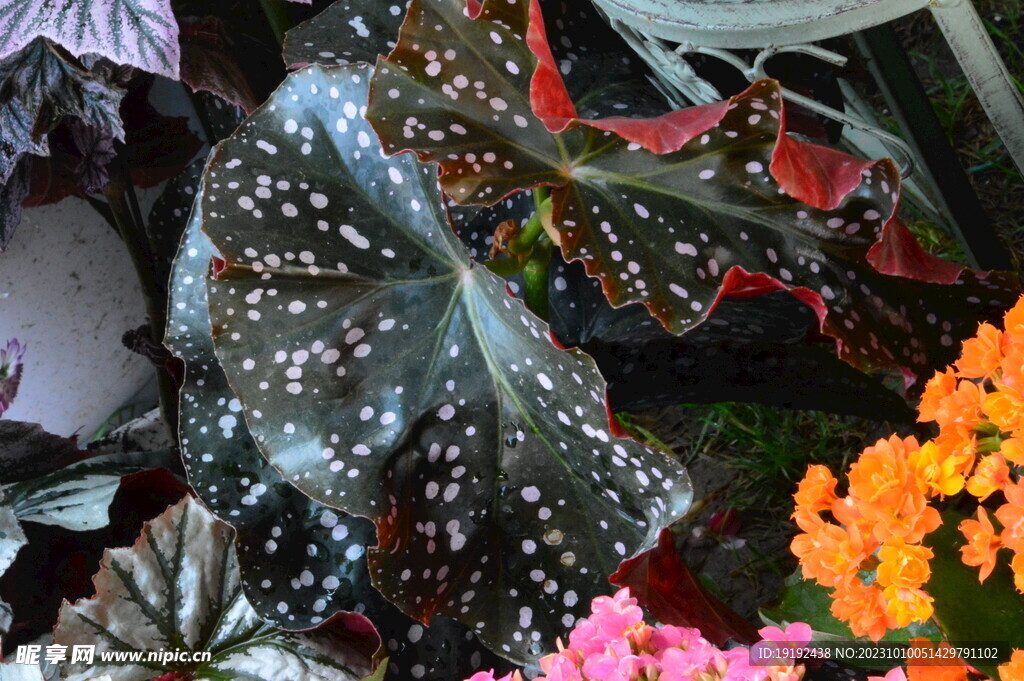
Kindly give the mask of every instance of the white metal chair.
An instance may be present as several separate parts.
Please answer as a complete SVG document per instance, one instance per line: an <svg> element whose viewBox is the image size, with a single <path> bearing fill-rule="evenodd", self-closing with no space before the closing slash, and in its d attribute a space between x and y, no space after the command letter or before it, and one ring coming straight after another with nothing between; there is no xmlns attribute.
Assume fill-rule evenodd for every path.
<svg viewBox="0 0 1024 681"><path fill-rule="evenodd" d="M623 37L654 70L663 89L680 106L717 100L722 97L711 84L699 77L682 56L689 53L706 54L732 64L752 81L766 76L764 63L775 54L798 51L842 66L847 58L812 44L817 41L862 32L925 8L931 11L980 102L1018 169L1024 177L1024 102L970 0L593 0ZM787 99L881 139L901 164L905 176L910 174L916 154L904 141L855 116L840 112L796 93L785 92ZM731 50L757 50L757 56L749 63Z"/></svg>

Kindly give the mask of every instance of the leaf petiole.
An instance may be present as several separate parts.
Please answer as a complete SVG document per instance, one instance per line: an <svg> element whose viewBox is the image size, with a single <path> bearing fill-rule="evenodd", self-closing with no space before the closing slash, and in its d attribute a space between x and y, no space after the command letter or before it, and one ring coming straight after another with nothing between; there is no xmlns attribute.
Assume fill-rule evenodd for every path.
<svg viewBox="0 0 1024 681"><path fill-rule="evenodd" d="M542 235L537 241L523 270L525 283L524 300L531 311L546 322L549 316L549 301L548 297L549 277L549 270L552 248L552 242L546 235Z"/></svg>
<svg viewBox="0 0 1024 681"><path fill-rule="evenodd" d="M532 250L539 237L545 233L540 211L538 210L529 219L523 227L513 238L508 241L507 250L510 254L519 255L528 255Z"/></svg>

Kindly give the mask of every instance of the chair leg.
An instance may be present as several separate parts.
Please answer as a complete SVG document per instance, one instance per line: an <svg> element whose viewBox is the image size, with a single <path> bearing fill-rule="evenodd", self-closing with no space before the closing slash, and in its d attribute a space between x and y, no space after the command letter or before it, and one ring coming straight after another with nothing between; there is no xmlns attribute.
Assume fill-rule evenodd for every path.
<svg viewBox="0 0 1024 681"><path fill-rule="evenodd" d="M931 3L931 11L982 105L1019 171L1024 177L1024 99L1011 78L971 0L940 0Z"/></svg>
<svg viewBox="0 0 1024 681"><path fill-rule="evenodd" d="M938 208L948 216L956 238L963 249L970 265L975 268L1007 270L1012 267L1007 250L1001 243L973 188L946 139L946 135L906 54L900 45L891 26L884 24L854 34L859 48L868 59L868 66L904 135L914 152L923 180L935 187L934 198Z"/></svg>

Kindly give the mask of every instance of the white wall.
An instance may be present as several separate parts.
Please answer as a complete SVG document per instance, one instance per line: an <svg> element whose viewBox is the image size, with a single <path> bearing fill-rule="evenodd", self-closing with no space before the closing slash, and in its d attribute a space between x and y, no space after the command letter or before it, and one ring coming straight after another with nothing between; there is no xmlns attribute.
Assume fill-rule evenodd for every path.
<svg viewBox="0 0 1024 681"><path fill-rule="evenodd" d="M27 210L6 252L0 254L0 344L14 336L28 346L20 391L3 418L41 423L50 432L66 436L76 433L88 439L112 412L126 404L153 402L155 372L149 361L122 346L121 334L146 322L144 304L127 251L110 226L82 199L70 198L55 205ZM140 198L145 213L156 193L153 189Z"/></svg>

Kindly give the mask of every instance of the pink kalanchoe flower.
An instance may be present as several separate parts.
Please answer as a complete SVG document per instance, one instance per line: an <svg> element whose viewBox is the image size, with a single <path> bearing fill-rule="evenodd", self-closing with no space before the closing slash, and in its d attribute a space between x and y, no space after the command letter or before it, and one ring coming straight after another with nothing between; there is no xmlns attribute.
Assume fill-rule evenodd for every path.
<svg viewBox="0 0 1024 681"><path fill-rule="evenodd" d="M689 641L685 649L676 647L659 650L655 655L662 668L662 674L660 678L664 681L689 681L712 670L726 669L728 665L721 651L703 638L696 638Z"/></svg>
<svg viewBox="0 0 1024 681"><path fill-rule="evenodd" d="M762 666L751 666L749 649L744 647L737 647L722 653L728 665L728 670L725 677L725 681L765 681L769 676L769 668Z"/></svg>
<svg viewBox="0 0 1024 681"><path fill-rule="evenodd" d="M795 644L806 645L812 639L813 631L808 624L798 622L789 624L785 630L772 626L760 629L758 633L764 641L779 642L786 642Z"/></svg>
<svg viewBox="0 0 1024 681"><path fill-rule="evenodd" d="M499 679L495 679L493 669L488 671L481 671L476 673L466 681L523 681L519 671L512 672L504 676Z"/></svg>
<svg viewBox="0 0 1024 681"><path fill-rule="evenodd" d="M908 681L904 669L901 667L896 667L887 672L884 677L872 676L868 676L868 681Z"/></svg>
<svg viewBox="0 0 1024 681"><path fill-rule="evenodd" d="M0 417L9 408L17 393L21 379L23 366L21 362L26 348L16 339L7 340L6 346L0 350Z"/></svg>
<svg viewBox="0 0 1024 681"><path fill-rule="evenodd" d="M698 629L673 626L651 627L643 622L643 613L626 587L612 596L593 599L591 616L579 622L570 634L567 648L560 638L556 641L558 652L543 657L538 661L548 681L802 681L805 667L792 664L792 660L779 660L775 666L751 666L750 651L746 646L723 650L704 639ZM804 623L794 623L783 629L769 626L760 632L766 641L779 641L804 646L812 637L812 629ZM518 673L495 680L492 673L481 672L466 681L520 681ZM870 681L907 681L892 674Z"/></svg>
<svg viewBox="0 0 1024 681"><path fill-rule="evenodd" d="M643 618L643 611L637 604L637 599L629 597L629 589L626 587L617 592L613 597L597 597L592 603L592 614L588 619L603 633L610 636L621 636L632 625L642 622Z"/></svg>
<svg viewBox="0 0 1024 681"><path fill-rule="evenodd" d="M679 647L686 648L690 641L701 639L701 634L699 630L695 628L687 628L670 625L664 625L653 632L651 636L651 644L657 649L672 648Z"/></svg>
<svg viewBox="0 0 1024 681"><path fill-rule="evenodd" d="M540 665L545 674L548 681L584 681L584 678L578 665L573 662L568 655L574 654L567 651L563 651L559 653L548 655L540 659Z"/></svg>
<svg viewBox="0 0 1024 681"><path fill-rule="evenodd" d="M778 627L771 626L760 629L758 633L765 642L781 643L793 648L803 648L812 640L813 631L807 623L790 623L784 631ZM790 666L793 661L793 656L775 658L778 664L785 667ZM776 681L786 681L780 678ZM754 644L756 648L760 644Z"/></svg>

